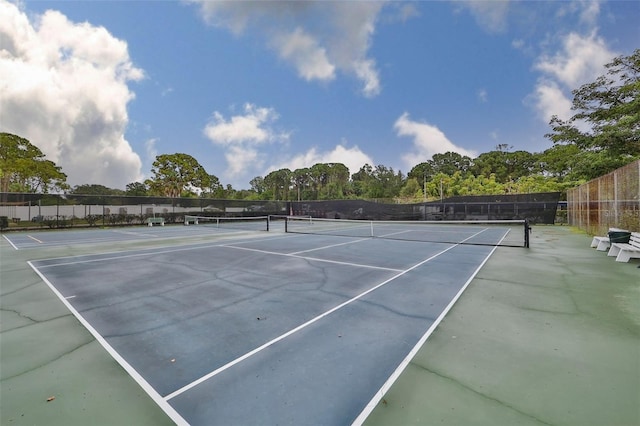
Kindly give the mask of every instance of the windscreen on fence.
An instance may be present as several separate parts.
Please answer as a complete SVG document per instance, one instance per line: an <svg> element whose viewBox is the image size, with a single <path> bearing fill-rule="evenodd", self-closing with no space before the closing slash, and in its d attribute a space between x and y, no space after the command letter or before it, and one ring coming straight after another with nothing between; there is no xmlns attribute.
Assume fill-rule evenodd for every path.
<svg viewBox="0 0 640 426"><path fill-rule="evenodd" d="M531 224L554 224L560 193L552 193L542 193L507 195L467 196L453 197L438 201L415 204L389 204L358 200L340 200L291 202L291 216L307 216L321 218L367 220L443 220L447 221L464 220L526 220Z"/></svg>
<svg viewBox="0 0 640 426"><path fill-rule="evenodd" d="M206 227L229 229L260 231L269 231L269 216L241 217L224 217L204 216L184 215L184 225L196 225Z"/></svg>
<svg viewBox="0 0 640 426"><path fill-rule="evenodd" d="M366 220L420 220L424 221L443 220L526 220L532 224L553 224L560 194L556 193L456 197L434 202L410 204L381 203L362 200L298 201L230 200L199 198L183 198L60 194L0 193L0 217L6 217L10 229L25 227L56 228L86 226L113 226L146 224L146 218L160 216L167 224L183 223L185 216L245 217L277 215Z"/></svg>
<svg viewBox="0 0 640 426"><path fill-rule="evenodd" d="M287 202L281 201L226 200L202 198L181 198L159 197L90 195L60 194L0 193L0 216L6 216L12 229L22 227L57 228L87 226L103 226L144 225L149 217L163 217L166 224L183 223L185 216L247 217L288 214Z"/></svg>

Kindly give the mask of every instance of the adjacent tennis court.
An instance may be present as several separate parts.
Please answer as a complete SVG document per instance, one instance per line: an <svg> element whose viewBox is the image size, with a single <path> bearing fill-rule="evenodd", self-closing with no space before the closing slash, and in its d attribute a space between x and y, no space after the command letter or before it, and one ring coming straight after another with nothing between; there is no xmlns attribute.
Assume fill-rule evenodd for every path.
<svg viewBox="0 0 640 426"><path fill-rule="evenodd" d="M2 236L16 249L28 249L50 247L65 245L94 244L103 244L140 241L151 241L159 239L183 239L190 236L195 237L210 233L218 235L225 233L234 234L244 231L268 231L268 216L253 218L200 218L199 226L190 226L116 227L79 230L53 231L45 230L21 232Z"/></svg>
<svg viewBox="0 0 640 426"><path fill-rule="evenodd" d="M460 239L463 244L434 243L363 236L348 236L271 233L238 234L236 238L173 247L169 238L165 247L34 261L29 264L112 355L177 423L200 424L304 424L312 417L314 424L348 424L362 421L493 252L494 245L463 243L484 231L472 230ZM204 228L194 226L171 229L135 228L136 232L193 232ZM506 233L494 236L497 245ZM67 232L58 234L78 238Z"/></svg>

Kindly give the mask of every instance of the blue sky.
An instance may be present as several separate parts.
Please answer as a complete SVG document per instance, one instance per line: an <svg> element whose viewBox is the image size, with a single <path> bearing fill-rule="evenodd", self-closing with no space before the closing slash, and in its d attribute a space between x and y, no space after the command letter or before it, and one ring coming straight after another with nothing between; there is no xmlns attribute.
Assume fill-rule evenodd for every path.
<svg viewBox="0 0 640 426"><path fill-rule="evenodd" d="M209 172L236 189L248 189L250 180L276 169L309 167L318 162L344 162L354 174L363 164L381 164L406 173L438 152L455 151L472 157L502 144L537 153L552 146L544 136L551 116L570 117L571 91L605 73L603 65L617 55L627 55L640 46L640 2L632 1L422 1L418 2L382 1L255 1L0 1L0 130L25 136L63 169L71 185L90 183L123 189L127 183L148 178L155 155L182 152L194 156Z"/></svg>

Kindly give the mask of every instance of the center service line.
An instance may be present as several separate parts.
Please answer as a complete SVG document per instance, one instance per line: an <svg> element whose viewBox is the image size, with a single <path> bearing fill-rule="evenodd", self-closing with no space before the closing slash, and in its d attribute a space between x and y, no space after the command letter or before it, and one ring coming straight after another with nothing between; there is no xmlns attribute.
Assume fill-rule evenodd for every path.
<svg viewBox="0 0 640 426"><path fill-rule="evenodd" d="M295 333L309 326L323 318L361 298L379 288L400 277L439 256L459 245L457 244L449 247L420 262L373 287L302 324L245 354L192 382L164 397L165 401L168 401L191 389L230 368Z"/></svg>

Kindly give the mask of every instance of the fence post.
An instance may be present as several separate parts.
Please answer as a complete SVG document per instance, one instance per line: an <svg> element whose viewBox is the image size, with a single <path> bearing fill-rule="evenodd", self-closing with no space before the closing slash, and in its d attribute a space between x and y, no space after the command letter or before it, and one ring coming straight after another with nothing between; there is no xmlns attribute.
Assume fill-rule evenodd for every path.
<svg viewBox="0 0 640 426"><path fill-rule="evenodd" d="M618 170L617 170L613 172L614 192L614 201L613 205L614 215L614 220L616 225L621 222L619 222L618 196Z"/></svg>

